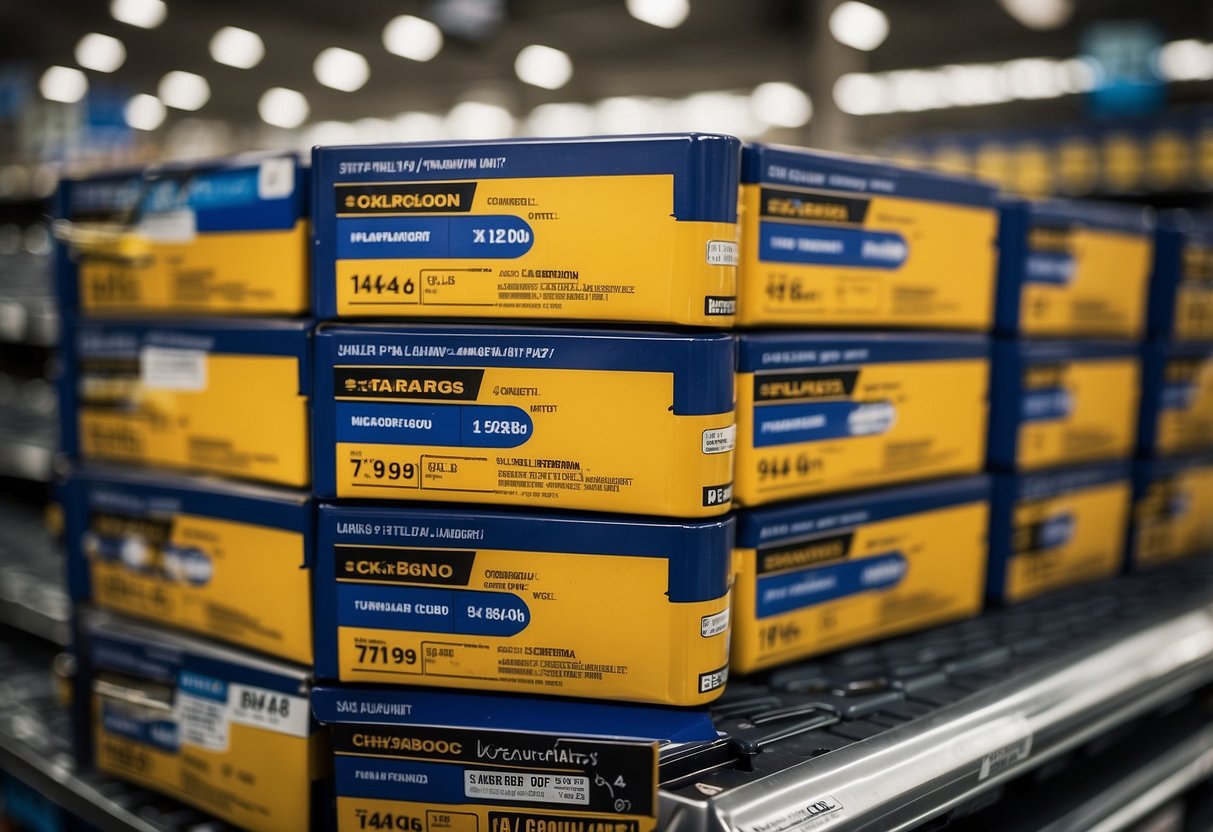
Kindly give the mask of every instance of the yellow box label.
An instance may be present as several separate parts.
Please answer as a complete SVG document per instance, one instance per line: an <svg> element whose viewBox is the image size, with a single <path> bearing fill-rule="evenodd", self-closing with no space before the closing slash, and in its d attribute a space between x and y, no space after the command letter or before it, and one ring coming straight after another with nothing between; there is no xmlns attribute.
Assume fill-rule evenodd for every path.
<svg viewBox="0 0 1213 832"><path fill-rule="evenodd" d="M312 663L310 571L302 568L305 556L303 535L299 532L180 513L162 520L93 513L83 546L90 570L94 601L102 608L179 627L228 642L306 664Z"/></svg>
<svg viewBox="0 0 1213 832"><path fill-rule="evenodd" d="M98 770L170 796L253 832L279 832L311 829L310 795L312 782L320 772L316 759L323 750L317 737L295 736L232 722L217 703L212 711L198 705L192 715L184 718L179 712L170 717L175 727L162 729L183 737L176 749L168 738L162 743L145 741L105 727L117 723L148 723L134 706L93 697L95 758ZM301 697L290 697L299 708L306 714L307 700ZM185 739L187 728L195 743Z"/></svg>
<svg viewBox="0 0 1213 832"><path fill-rule="evenodd" d="M1157 447L1160 454L1170 455L1213 448L1213 358L1173 358L1167 361L1164 370L1162 399L1157 421Z"/></svg>
<svg viewBox="0 0 1213 832"><path fill-rule="evenodd" d="M1133 562L1135 566L1149 567L1213 551L1213 464L1186 469L1172 476L1153 480L1134 506Z"/></svg>
<svg viewBox="0 0 1213 832"><path fill-rule="evenodd" d="M342 317L406 317L545 318L672 323L726 327L733 323L737 277L737 226L733 223L677 221L671 212L675 181L671 174L498 179L458 182L339 184L335 286L337 313ZM398 230L368 231L358 228L356 218L366 216L369 208L376 217L400 217ZM375 254L384 243L416 254L385 259ZM387 198L401 204L400 214L383 207ZM347 247L367 257L342 257L340 252ZM400 193L413 186L419 193Z"/></svg>
<svg viewBox="0 0 1213 832"><path fill-rule="evenodd" d="M425 549L338 544L335 553L339 589L338 663L341 681L399 683L555 694L683 705L708 703L722 693L729 638L728 596L695 603L671 603L666 596L670 580L670 561L656 557L489 550L446 553L458 557L447 578L424 571ZM443 601L436 603L430 590L424 600L410 587L439 583L451 588ZM617 583L620 575L627 575L627 592L603 591ZM409 629L409 621L425 621L426 631Z"/></svg>
<svg viewBox="0 0 1213 832"><path fill-rule="evenodd" d="M513 809L501 806L466 804L444 804L348 797L337 797L337 832L361 832L374 829L408 830L412 832L548 832L657 832L657 818L647 818L628 813L604 813L596 815L541 808Z"/></svg>
<svg viewBox="0 0 1213 832"><path fill-rule="evenodd" d="M1124 358L1035 364L1025 369L1021 380L1026 410L1033 412L1039 402L1039 415L1026 417L1019 423L1017 461L1022 470L1032 470L1073 463L1131 456L1135 442L1140 390L1140 366L1136 358Z"/></svg>
<svg viewBox="0 0 1213 832"><path fill-rule="evenodd" d="M1148 282L1152 263L1152 244L1147 236L1084 228L1057 228L1035 227L1029 231L1027 261L1028 276L1022 288L1020 329L1024 334L1036 336L1076 335L1101 335L1138 339L1144 330ZM1034 272L1046 269L1048 274L1034 280Z"/></svg>
<svg viewBox="0 0 1213 832"><path fill-rule="evenodd" d="M742 229L738 323L745 325L829 325L906 326L966 330L988 330L992 322L996 264L997 215L995 209L868 194L848 196L780 186L777 190L747 183L741 187L740 217Z"/></svg>
<svg viewBox="0 0 1213 832"><path fill-rule="evenodd" d="M1127 480L1085 488L1057 496L1018 502L1013 509L1011 555L1006 567L1005 596L1008 601L1019 602L1053 590L1116 575L1122 566L1126 530L1130 508L1131 488Z"/></svg>
<svg viewBox="0 0 1213 832"><path fill-rule="evenodd" d="M412 407L396 416L364 415L362 409L343 410L345 402L401 401L357 384L394 384L402 368L337 366L338 439L334 453L338 497L506 504L693 517L723 514L729 508L733 463L732 412L710 415L681 415L673 413L673 375L659 372L530 368L451 368L451 379L476 374L479 386L444 380L452 385L446 398L467 404L429 404L422 415ZM383 443L340 441L341 431L353 419L360 427L382 428ZM450 433L449 445L404 444L409 431L418 436ZM434 373L433 368L420 368L414 374Z"/></svg>
<svg viewBox="0 0 1213 832"><path fill-rule="evenodd" d="M985 459L989 362L983 358L877 364L806 371L802 383L772 385L769 372L739 373L737 391L738 456L735 497L742 505L753 506L779 500L982 470Z"/></svg>
<svg viewBox="0 0 1213 832"><path fill-rule="evenodd" d="M768 550L739 548L735 553L733 670L743 673L979 613L985 580L989 506L984 500L885 520Z"/></svg>
<svg viewBox="0 0 1213 832"><path fill-rule="evenodd" d="M105 251L82 250L78 266L80 307L88 315L147 313L178 314L295 315L307 313L311 307L309 264L310 225L302 220L289 230L203 232L182 243L149 240L131 231L119 244L107 246Z"/></svg>
<svg viewBox="0 0 1213 832"><path fill-rule="evenodd" d="M299 363L296 357L217 354L145 347L145 354L168 355L170 360L81 359L79 373L79 426L82 457L145 464L252 479L292 486L309 486L308 398L299 394ZM159 365L174 369L148 373L148 367Z"/></svg>
<svg viewBox="0 0 1213 832"><path fill-rule="evenodd" d="M1213 340L1213 248L1195 245L1187 245L1182 250L1180 281L1177 289L1173 328L1175 341L1204 341Z"/></svg>

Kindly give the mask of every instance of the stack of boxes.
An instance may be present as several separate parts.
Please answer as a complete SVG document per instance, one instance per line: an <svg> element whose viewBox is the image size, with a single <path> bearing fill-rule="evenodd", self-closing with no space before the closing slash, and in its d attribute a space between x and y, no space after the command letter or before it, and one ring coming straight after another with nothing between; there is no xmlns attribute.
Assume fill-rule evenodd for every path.
<svg viewBox="0 0 1213 832"><path fill-rule="evenodd" d="M1130 471L1141 390L1140 343L1144 336L1153 224L1145 209L1091 203L1006 201L1000 227L1000 279L991 399L990 465L995 474L988 595L992 601L1018 602L1058 588L1119 574L1122 568L1131 501Z"/></svg>
<svg viewBox="0 0 1213 832"><path fill-rule="evenodd" d="M1149 339L1144 348L1144 381L1135 473L1135 506L1129 548L1130 565L1146 567L1213 550L1213 225L1177 211L1162 218L1157 232L1148 316Z"/></svg>
<svg viewBox="0 0 1213 832"><path fill-rule="evenodd" d="M1191 453L1213 436L1213 349L1165 339L1173 317L1209 336L1213 254L1179 218L1160 232L1155 280L1177 283L1150 307L1160 323L1146 359L1167 364L1145 399L1172 403L1135 433L1152 227L1143 211L1076 204L1002 202L988 185L846 157L690 134L650 137L317 148L310 170L287 156L115 175L63 184L60 274L65 313L64 444L74 469L64 491L81 668L77 705L81 748L101 769L163 791L250 830L304 829L335 816L337 828L507 832L579 824L640 832L655 829L659 744L716 742L708 710L729 677L979 613L984 601L1012 601L1119 571L1130 509L1129 455ZM1212 546L1213 457L1141 463L1136 552L1140 563Z"/></svg>

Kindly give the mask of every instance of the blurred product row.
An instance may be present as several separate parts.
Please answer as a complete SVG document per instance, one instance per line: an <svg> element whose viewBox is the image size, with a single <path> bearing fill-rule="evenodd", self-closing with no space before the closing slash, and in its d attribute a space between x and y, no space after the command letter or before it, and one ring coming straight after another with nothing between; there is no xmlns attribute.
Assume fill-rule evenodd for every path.
<svg viewBox="0 0 1213 832"><path fill-rule="evenodd" d="M805 664L804 658L963 619L1072 585L1213 551L1213 228L1192 217L1078 203L1000 202L993 187L863 160L694 135L316 149L311 168L283 155L106 175L63 183L55 227L64 337L60 389L67 567L79 661L74 700L82 760L251 829L368 829L659 829L659 787L688 766L755 773L754 758L802 762L877 735L875 718L909 723L1082 640L1093 621L1185 645L1187 659L1134 670L1143 685L1205 658L1195 621L1153 622L1156 599L1208 604L1204 567L1130 579L1061 613L1049 606L964 622L891 652ZM984 748L1002 775L1030 756L1031 737ZM1116 653L1086 660L1133 664L1142 647ZM701 797L729 791L727 783L697 780Z"/></svg>

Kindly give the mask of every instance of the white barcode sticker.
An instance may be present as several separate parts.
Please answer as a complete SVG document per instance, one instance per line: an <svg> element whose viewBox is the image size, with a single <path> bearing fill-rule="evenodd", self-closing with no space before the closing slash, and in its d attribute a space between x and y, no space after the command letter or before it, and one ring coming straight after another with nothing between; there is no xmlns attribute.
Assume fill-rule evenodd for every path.
<svg viewBox="0 0 1213 832"><path fill-rule="evenodd" d="M207 352L200 350L154 347L141 348L140 355L140 369L141 383L148 389L200 392L207 388Z"/></svg>
<svg viewBox="0 0 1213 832"><path fill-rule="evenodd" d="M706 253L706 261L707 265L734 266L738 265L738 244L731 241L711 240L707 242Z"/></svg>
<svg viewBox="0 0 1213 832"><path fill-rule="evenodd" d="M736 425L731 425L725 428L709 429L702 432L702 453L707 454L718 454L733 451L735 447Z"/></svg>

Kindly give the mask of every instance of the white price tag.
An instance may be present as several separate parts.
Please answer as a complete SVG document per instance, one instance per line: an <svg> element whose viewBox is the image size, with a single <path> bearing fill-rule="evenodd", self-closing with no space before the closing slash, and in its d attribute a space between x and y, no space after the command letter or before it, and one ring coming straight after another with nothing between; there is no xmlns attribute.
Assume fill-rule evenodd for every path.
<svg viewBox="0 0 1213 832"><path fill-rule="evenodd" d="M198 392L205 390L207 386L207 353L199 350L153 347L144 347L140 352L140 362L141 384L150 389Z"/></svg>

